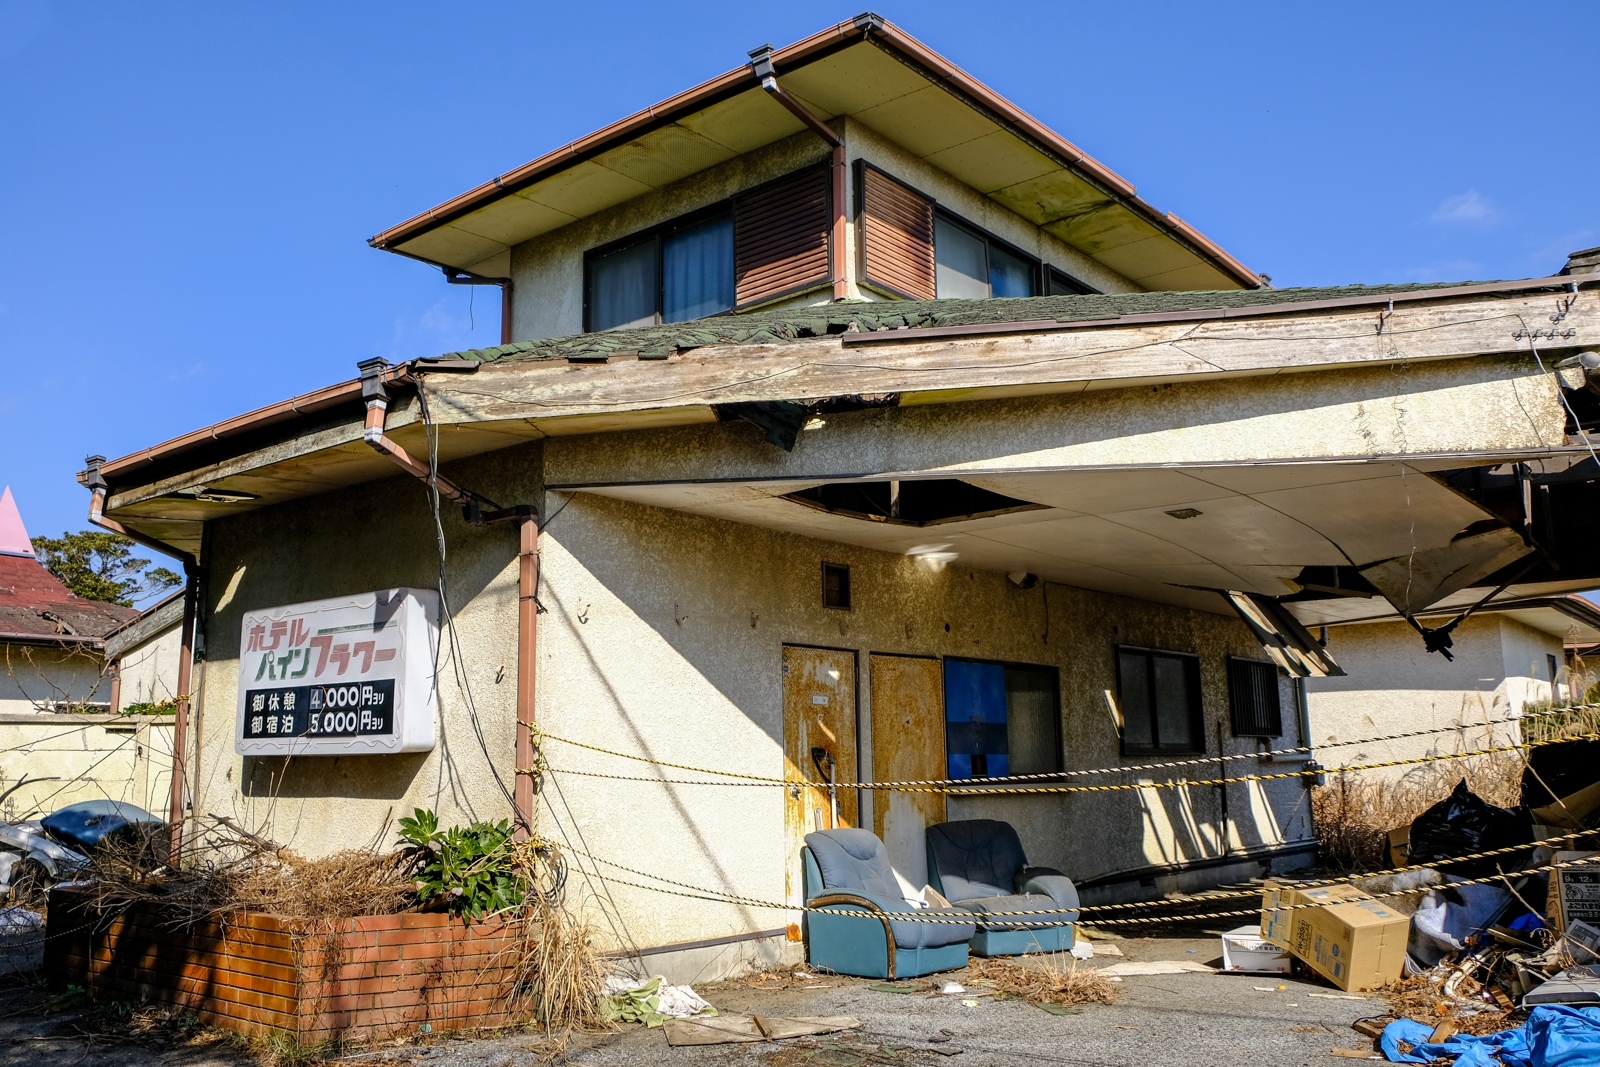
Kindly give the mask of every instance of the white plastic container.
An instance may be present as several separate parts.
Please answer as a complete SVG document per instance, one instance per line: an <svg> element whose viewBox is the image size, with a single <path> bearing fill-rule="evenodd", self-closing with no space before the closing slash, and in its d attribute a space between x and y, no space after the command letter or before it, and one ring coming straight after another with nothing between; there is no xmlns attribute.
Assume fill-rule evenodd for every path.
<svg viewBox="0 0 1600 1067"><path fill-rule="evenodd" d="M1290 972L1290 954L1285 950L1261 937L1259 925L1245 925L1221 935L1224 973L1273 974L1286 974Z"/></svg>

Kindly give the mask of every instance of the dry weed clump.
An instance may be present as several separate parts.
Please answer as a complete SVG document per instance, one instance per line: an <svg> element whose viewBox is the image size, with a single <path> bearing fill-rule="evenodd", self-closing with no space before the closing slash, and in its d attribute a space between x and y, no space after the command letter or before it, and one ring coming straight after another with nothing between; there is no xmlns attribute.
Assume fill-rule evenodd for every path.
<svg viewBox="0 0 1600 1067"><path fill-rule="evenodd" d="M1471 790L1490 804L1508 808L1520 803L1523 759L1514 752L1469 758L1447 765L1423 765L1397 779L1371 775L1338 774L1312 790L1311 804L1320 862L1328 868L1345 871L1378 870L1390 867L1387 835L1390 830L1407 824L1446 797L1463 776Z"/></svg>
<svg viewBox="0 0 1600 1067"><path fill-rule="evenodd" d="M1080 961L1065 953L1029 957L1036 967L996 958L972 958L967 969L973 978L993 984L998 992L1020 997L1031 1002L1070 1005L1097 1003L1110 1004L1116 999L1119 989L1109 978L1092 966L1080 966Z"/></svg>
<svg viewBox="0 0 1600 1067"><path fill-rule="evenodd" d="M608 969L592 945L593 922L556 905L548 896L542 896L525 910L517 931L516 988L538 1022L553 1039L558 1031L565 1037L573 1032L598 1033L614 1028L599 1015L598 1004Z"/></svg>
<svg viewBox="0 0 1600 1067"><path fill-rule="evenodd" d="M91 856L91 879L97 908L116 911L141 902L159 904L170 925L181 926L229 913L249 911L308 921L391 914L416 908L411 858L403 852L384 854L357 849L309 860L233 825L220 819L197 840L191 862L180 871L154 867L150 841L134 837L107 842Z"/></svg>

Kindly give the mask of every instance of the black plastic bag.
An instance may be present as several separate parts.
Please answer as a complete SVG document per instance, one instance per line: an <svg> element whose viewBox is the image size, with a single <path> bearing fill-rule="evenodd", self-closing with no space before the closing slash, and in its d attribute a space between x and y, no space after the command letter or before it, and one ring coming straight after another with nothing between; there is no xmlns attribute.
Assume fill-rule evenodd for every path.
<svg viewBox="0 0 1600 1067"><path fill-rule="evenodd" d="M1472 792L1463 779L1446 799L1433 806L1415 819L1410 829L1409 858L1412 864L1431 863L1471 854L1524 844L1532 841L1532 822L1526 808L1506 809L1493 806ZM1439 869L1448 873L1469 878L1487 877L1501 871L1510 872L1519 870L1530 860L1530 849L1461 863L1446 864Z"/></svg>

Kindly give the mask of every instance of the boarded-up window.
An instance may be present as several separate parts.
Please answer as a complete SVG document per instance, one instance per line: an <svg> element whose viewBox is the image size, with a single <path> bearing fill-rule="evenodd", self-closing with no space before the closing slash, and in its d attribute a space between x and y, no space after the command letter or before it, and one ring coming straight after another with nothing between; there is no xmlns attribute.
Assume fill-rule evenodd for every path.
<svg viewBox="0 0 1600 1067"><path fill-rule="evenodd" d="M936 296L935 275L933 201L864 162L857 163L856 185L859 208L858 231L862 281L894 295L910 299L932 299Z"/></svg>
<svg viewBox="0 0 1600 1067"><path fill-rule="evenodd" d="M1278 667L1273 662L1257 661L1230 656L1227 660L1232 728L1234 736L1277 737L1283 734L1281 712Z"/></svg>
<svg viewBox="0 0 1600 1067"><path fill-rule="evenodd" d="M832 209L828 164L803 170L739 196L735 209L735 299L738 307L830 281L832 277L829 237Z"/></svg>

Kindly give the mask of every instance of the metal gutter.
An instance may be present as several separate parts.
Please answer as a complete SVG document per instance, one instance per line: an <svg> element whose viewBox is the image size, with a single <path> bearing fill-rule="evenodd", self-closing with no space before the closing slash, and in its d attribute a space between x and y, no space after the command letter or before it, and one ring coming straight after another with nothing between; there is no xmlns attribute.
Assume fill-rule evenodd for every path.
<svg viewBox="0 0 1600 1067"><path fill-rule="evenodd" d="M1486 283L1308 301L1259 304L1234 307L1134 314L1102 319L1066 320L1049 319L845 333L840 336L844 348L907 341L1028 333L1036 333L1215 320L1239 320L1343 308L1410 303L1492 293L1527 291L1531 289L1570 289L1579 285L1600 283L1600 274L1591 281L1580 277L1554 277Z"/></svg>
<svg viewBox="0 0 1600 1067"><path fill-rule="evenodd" d="M893 52L935 84L980 109L1012 132L1081 174L1124 205L1193 249L1250 290L1262 286L1259 276L1185 222L1137 197L1134 185L938 53L875 13L867 12L771 53L771 62L781 71L861 39ZM760 86L750 67L741 67L698 85L501 175L368 239L370 247L397 252L394 247L569 167L726 98Z"/></svg>
<svg viewBox="0 0 1600 1067"><path fill-rule="evenodd" d="M68 644L96 647L103 647L103 638L86 635L74 635L62 634L56 635L20 632L0 632L0 642L44 646Z"/></svg>

